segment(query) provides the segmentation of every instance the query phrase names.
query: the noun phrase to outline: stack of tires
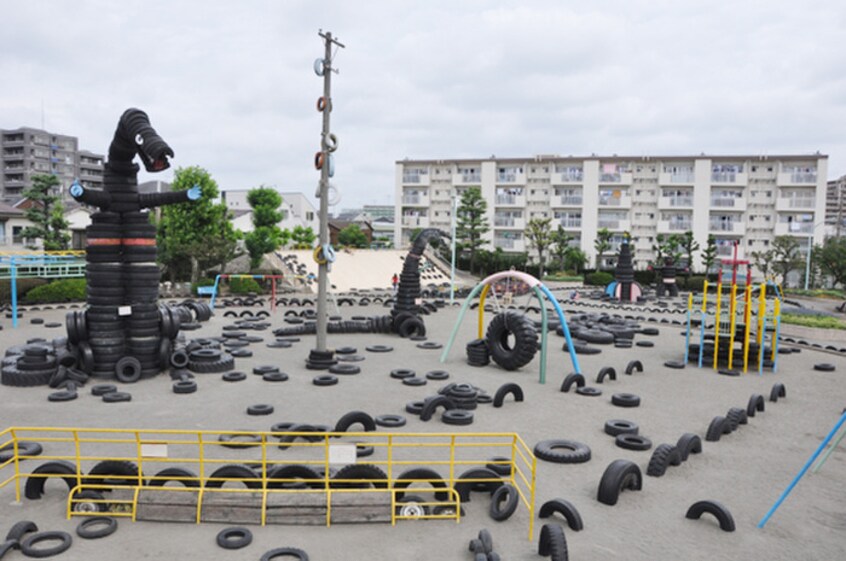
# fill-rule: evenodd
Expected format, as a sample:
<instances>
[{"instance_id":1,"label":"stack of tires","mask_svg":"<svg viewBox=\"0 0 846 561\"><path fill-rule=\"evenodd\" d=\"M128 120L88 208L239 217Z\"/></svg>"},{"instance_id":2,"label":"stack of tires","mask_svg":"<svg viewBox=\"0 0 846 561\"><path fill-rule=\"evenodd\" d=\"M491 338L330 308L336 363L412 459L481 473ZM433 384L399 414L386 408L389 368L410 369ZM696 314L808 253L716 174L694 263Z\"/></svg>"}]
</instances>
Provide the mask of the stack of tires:
<instances>
[{"instance_id":1,"label":"stack of tires","mask_svg":"<svg viewBox=\"0 0 846 561\"><path fill-rule=\"evenodd\" d=\"M127 353L123 319L118 314L118 309L125 301L125 284L122 261L122 231L120 214L112 212L98 212L91 215L92 223L86 230L87 240L86 254L87 266L86 276L88 310L82 317L85 329L81 329L79 318L81 314L77 314L75 321L68 320L69 329L72 322L75 328L68 330L69 340L76 343L80 363L92 376L100 378L114 378L115 364Z\"/></svg>"}]
</instances>

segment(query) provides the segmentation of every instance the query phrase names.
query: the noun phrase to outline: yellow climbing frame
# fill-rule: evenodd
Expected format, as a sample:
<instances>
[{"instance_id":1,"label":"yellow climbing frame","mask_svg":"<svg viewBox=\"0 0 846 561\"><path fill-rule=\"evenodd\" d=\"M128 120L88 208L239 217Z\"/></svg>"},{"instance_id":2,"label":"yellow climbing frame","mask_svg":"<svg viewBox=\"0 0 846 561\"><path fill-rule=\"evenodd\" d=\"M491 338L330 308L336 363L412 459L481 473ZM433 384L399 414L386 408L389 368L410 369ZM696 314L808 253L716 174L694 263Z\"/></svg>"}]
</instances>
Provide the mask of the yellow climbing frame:
<instances>
[{"instance_id":1,"label":"yellow climbing frame","mask_svg":"<svg viewBox=\"0 0 846 561\"><path fill-rule=\"evenodd\" d=\"M131 491L125 499L83 499L87 503L106 502L112 511L109 515L136 519L139 495L144 490L197 493L196 522L200 524L203 497L215 493L261 493L261 524L266 525L268 497L325 492L326 525L331 526L332 495L355 493L390 493L391 523L406 519L453 519L459 523L461 515L461 498L455 488L456 483L510 483L517 491L520 501L529 511L528 538L532 539L535 507L536 459L532 451L517 433L480 433L289 432L13 427L0 431L0 449L12 457L0 463L0 489L13 483L16 501L21 501L21 484L31 478L76 480L67 500L67 516L93 516L99 512L81 512L74 508L81 499L73 498L82 490L113 490L118 487ZM114 483L114 477L85 475L95 464L105 460L134 462L139 471L119 484ZM371 464L384 471L388 479L340 479L331 476L330 468L351 463ZM417 502L427 513L402 514L403 503L397 500L398 494L409 491L407 485L413 483L444 484L448 487L412 488L413 492L427 497L426 502ZM293 464L308 466L321 474L318 479L268 478L273 467ZM254 466L256 478L211 477L215 470L224 465L237 463ZM399 480L398 475L413 467L426 467L448 472L447 476L434 480L427 479ZM74 465L75 474L32 473L39 464L60 459ZM189 477L147 476L144 471L159 473L165 467L180 467L198 475ZM487 467L506 474L501 476L461 477L469 469ZM44 453L37 456L26 456L21 442L40 442ZM377 483L383 488L338 488L340 483ZM372 455L357 461L356 452L362 447L373 447ZM307 483L308 489L281 488L284 483ZM182 482L183 486L162 486L165 480ZM437 500L436 493L447 493L448 499ZM237 487L221 488L228 482L237 483ZM208 487L211 480L219 487Z\"/></svg>"}]
</instances>

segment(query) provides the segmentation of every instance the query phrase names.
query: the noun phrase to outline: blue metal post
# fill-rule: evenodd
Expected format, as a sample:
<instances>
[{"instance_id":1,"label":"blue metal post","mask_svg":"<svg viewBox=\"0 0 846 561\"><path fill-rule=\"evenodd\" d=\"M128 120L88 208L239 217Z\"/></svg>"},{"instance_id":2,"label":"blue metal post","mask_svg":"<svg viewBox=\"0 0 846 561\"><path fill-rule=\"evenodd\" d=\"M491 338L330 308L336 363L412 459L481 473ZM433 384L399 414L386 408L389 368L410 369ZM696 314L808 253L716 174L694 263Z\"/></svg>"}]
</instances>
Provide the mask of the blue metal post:
<instances>
[{"instance_id":1,"label":"blue metal post","mask_svg":"<svg viewBox=\"0 0 846 561\"><path fill-rule=\"evenodd\" d=\"M12 324L13 328L17 328L18 324L17 293L16 292L16 280L17 270L15 262L15 256L10 256L10 283L13 319Z\"/></svg>"},{"instance_id":2,"label":"blue metal post","mask_svg":"<svg viewBox=\"0 0 846 561\"><path fill-rule=\"evenodd\" d=\"M804 475L816 459L841 427L846 421L846 412L844 412L837 423L828 434L791 482L778 498L774 504L757 525L758 528L763 528L766 523L775 512Z\"/></svg>"},{"instance_id":3,"label":"blue metal post","mask_svg":"<svg viewBox=\"0 0 846 561\"><path fill-rule=\"evenodd\" d=\"M217 274L219 275L216 275L215 282L213 286L213 291L210 303L210 308L213 312L214 310L216 296L218 289L219 281L221 277L221 274Z\"/></svg>"},{"instance_id":4,"label":"blue metal post","mask_svg":"<svg viewBox=\"0 0 846 561\"><path fill-rule=\"evenodd\" d=\"M575 373L581 374L580 366L574 349L570 332L564 313L557 300L547 287L541 283L540 288L548 298L552 304L559 318L560 322L568 347L571 360Z\"/></svg>"}]
</instances>

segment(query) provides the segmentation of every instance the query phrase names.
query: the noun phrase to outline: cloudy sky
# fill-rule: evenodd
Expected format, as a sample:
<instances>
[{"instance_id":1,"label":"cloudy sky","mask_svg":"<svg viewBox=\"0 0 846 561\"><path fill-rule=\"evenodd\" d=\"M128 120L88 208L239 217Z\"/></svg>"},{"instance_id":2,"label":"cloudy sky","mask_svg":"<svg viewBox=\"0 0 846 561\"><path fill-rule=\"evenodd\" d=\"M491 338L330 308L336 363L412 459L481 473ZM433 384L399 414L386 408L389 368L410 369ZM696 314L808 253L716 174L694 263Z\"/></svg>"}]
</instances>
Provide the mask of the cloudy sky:
<instances>
[{"instance_id":1,"label":"cloudy sky","mask_svg":"<svg viewBox=\"0 0 846 561\"><path fill-rule=\"evenodd\" d=\"M322 123L314 103L322 92L322 80L313 73L312 62L324 53L318 29L330 30L347 46L335 55L333 131L339 136L334 183L342 198L336 208L393 203L394 162L403 158L514 157L541 154L764 154L821 152L830 155L829 178L846 174L846 1L791 0L462 1L221 1L7 0L0 9L0 129L42 125L51 131L79 136L82 148L105 153L121 111L132 106L144 109L176 153L175 166L203 165L225 190L265 185L313 194L319 177L312 164Z\"/></svg>"}]
</instances>

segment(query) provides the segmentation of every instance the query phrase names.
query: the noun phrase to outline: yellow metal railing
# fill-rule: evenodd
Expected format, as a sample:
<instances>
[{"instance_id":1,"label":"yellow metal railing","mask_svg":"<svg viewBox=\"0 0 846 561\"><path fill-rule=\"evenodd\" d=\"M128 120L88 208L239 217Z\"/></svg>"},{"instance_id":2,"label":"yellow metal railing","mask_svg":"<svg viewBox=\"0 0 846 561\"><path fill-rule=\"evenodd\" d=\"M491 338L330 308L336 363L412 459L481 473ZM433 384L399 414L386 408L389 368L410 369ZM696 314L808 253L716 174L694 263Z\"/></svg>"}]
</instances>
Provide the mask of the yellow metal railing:
<instances>
[{"instance_id":1,"label":"yellow metal railing","mask_svg":"<svg viewBox=\"0 0 846 561\"><path fill-rule=\"evenodd\" d=\"M213 431L28 427L13 427L0 432L0 448L12 453L12 458L0 464L0 489L14 482L17 501L21 501L21 483L29 478L60 478L76 480L67 500L67 517L96 515L98 510L81 512L74 507L80 502L108 505L112 515L136 519L139 495L146 490L197 493L196 522L200 522L204 495L216 493L261 493L261 525L266 524L268 498L282 494L325 493L326 525L331 525L332 495L348 493L390 493L391 523L408 519L461 519L461 500L455 483L509 483L516 489L520 501L529 511L529 540L533 534L536 476L536 459L530 447L515 433L430 433ZM383 470L387 479L340 479L332 476L331 466L351 463L368 464ZM412 480L428 487L393 486L404 469L423 466L448 472L443 478ZM139 469L130 476L85 474L96 463L105 460L133 462ZM312 468L319 477L310 479L268 477L272 468L285 465L300 465ZM24 469L51 460L65 460L75 465L76 474L33 473ZM255 471L255 478L218 477L214 471L226 464L247 465ZM164 465L197 471L189 477L149 476L143 472ZM466 470L493 464L509 474L495 477L461 478ZM401 515L404 503L397 500L397 492L419 494L427 500L415 503L424 510ZM114 490L118 488L128 490L124 497L110 496L104 499L78 498L80 491ZM36 457L19 455L21 441L38 441L46 452ZM363 446L374 448L371 456L355 460L356 450ZM381 488L337 488L344 484L377 484ZM306 489L279 487L294 482L306 484ZM183 483L179 486L163 486L164 480ZM438 500L434 494L447 493L448 500ZM229 482L242 484L235 488L222 486ZM492 461L491 456L504 458Z\"/></svg>"}]
</instances>

